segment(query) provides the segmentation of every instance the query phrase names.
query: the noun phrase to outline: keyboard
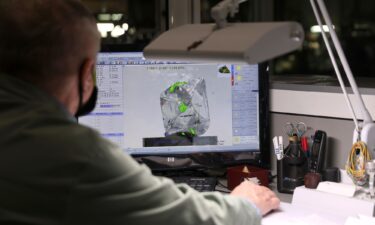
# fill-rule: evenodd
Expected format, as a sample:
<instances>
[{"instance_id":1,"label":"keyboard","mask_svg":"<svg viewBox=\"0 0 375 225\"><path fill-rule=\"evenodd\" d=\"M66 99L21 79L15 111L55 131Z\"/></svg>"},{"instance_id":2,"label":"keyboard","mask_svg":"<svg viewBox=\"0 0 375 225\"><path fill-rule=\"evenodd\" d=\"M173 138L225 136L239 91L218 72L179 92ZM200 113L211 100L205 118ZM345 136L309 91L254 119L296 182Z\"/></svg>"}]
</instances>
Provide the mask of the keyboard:
<instances>
[{"instance_id":1,"label":"keyboard","mask_svg":"<svg viewBox=\"0 0 375 225\"><path fill-rule=\"evenodd\" d=\"M176 183L184 183L188 185L196 190L200 192L204 192L215 191L215 189L217 182L217 178L211 177L200 177L178 176L176 177L168 177L171 179Z\"/></svg>"}]
</instances>

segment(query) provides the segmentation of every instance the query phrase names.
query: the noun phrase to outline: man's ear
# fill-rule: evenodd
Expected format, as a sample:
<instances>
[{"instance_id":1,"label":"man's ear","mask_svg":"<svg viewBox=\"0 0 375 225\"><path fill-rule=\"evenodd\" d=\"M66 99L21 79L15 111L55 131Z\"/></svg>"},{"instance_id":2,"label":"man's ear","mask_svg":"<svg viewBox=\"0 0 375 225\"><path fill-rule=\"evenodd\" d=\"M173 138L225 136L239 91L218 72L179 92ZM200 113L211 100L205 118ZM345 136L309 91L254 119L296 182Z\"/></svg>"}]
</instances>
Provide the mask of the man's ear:
<instances>
[{"instance_id":1,"label":"man's ear","mask_svg":"<svg viewBox=\"0 0 375 225\"><path fill-rule=\"evenodd\" d=\"M80 80L82 92L82 102L85 103L87 102L91 95L95 86L94 79L93 75L95 71L95 63L96 63L95 59L88 58L84 60L82 66L81 64L80 79L82 80Z\"/></svg>"}]
</instances>

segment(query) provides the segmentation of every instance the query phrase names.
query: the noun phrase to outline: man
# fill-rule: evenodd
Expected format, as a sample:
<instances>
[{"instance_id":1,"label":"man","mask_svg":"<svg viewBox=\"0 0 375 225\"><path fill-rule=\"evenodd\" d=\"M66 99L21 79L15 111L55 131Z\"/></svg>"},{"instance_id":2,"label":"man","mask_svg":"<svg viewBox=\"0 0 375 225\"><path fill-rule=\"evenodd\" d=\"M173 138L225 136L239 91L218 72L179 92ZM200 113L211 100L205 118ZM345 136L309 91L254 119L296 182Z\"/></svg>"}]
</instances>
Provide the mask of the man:
<instances>
[{"instance_id":1,"label":"man","mask_svg":"<svg viewBox=\"0 0 375 225\"><path fill-rule=\"evenodd\" d=\"M184 185L176 185L168 179L153 176L146 167L135 162L130 156L123 154L119 148L101 137L97 132L77 124L74 115L88 113L95 102L95 91L93 77L95 66L95 58L99 48L100 39L94 19L88 10L76 0L0 0L0 224L65 224L90 225L101 224L105 225L187 224L259 224L261 216L278 207L280 201L269 189L246 182L242 183L229 195L225 196L219 193L199 193Z\"/></svg>"}]
</instances>

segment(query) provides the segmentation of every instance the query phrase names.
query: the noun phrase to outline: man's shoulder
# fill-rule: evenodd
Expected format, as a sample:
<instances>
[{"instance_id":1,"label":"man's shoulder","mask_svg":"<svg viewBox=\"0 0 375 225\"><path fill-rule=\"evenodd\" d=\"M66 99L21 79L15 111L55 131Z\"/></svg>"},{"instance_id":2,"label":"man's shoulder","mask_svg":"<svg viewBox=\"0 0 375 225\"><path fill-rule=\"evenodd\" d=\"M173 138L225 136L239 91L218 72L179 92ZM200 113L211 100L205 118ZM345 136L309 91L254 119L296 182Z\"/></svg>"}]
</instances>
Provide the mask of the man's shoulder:
<instances>
[{"instance_id":1,"label":"man's shoulder","mask_svg":"<svg viewBox=\"0 0 375 225\"><path fill-rule=\"evenodd\" d=\"M67 149L76 149L82 151L87 150L92 151L100 147L108 142L107 140L103 139L99 133L91 128L72 122L62 122L64 121L57 122L51 123L39 127L39 129L36 129L35 138L40 139L40 141L44 141L48 142L50 146L54 146L58 148L63 147Z\"/></svg>"},{"instance_id":2,"label":"man's shoulder","mask_svg":"<svg viewBox=\"0 0 375 225\"><path fill-rule=\"evenodd\" d=\"M63 123L59 124L51 124L41 127L33 132L33 149L40 154L42 158L47 158L53 161L77 163L89 165L98 167L98 163L102 162L106 164L123 164L126 157L126 161L130 160L121 150L119 146L102 137L98 132L88 127L80 125L76 123Z\"/></svg>"}]
</instances>

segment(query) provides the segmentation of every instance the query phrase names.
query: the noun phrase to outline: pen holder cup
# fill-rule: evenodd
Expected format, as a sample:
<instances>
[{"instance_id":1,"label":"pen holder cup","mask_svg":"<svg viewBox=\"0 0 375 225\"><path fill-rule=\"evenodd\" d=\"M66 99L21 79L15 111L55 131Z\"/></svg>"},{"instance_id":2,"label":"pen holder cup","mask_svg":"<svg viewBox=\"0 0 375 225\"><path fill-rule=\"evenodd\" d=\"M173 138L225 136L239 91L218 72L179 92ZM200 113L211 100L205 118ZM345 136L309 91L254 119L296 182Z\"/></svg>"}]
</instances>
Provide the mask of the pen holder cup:
<instances>
[{"instance_id":1,"label":"pen holder cup","mask_svg":"<svg viewBox=\"0 0 375 225\"><path fill-rule=\"evenodd\" d=\"M293 193L295 188L299 186L304 185L304 177L308 170L308 160L303 152L300 147L299 143L292 143L284 150L285 154L283 158L277 161L277 188L279 192L284 193Z\"/></svg>"}]
</instances>

